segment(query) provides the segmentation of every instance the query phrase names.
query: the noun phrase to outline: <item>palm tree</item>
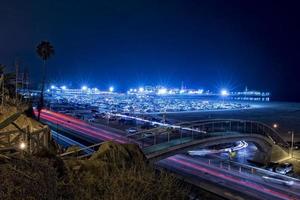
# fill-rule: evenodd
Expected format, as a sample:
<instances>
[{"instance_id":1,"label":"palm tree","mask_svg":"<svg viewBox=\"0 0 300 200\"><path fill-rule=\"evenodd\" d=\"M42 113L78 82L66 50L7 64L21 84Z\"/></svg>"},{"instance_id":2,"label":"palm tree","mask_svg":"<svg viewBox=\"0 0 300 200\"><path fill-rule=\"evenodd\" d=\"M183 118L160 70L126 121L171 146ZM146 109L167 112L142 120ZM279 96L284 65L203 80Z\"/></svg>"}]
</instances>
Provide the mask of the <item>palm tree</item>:
<instances>
[{"instance_id":1,"label":"palm tree","mask_svg":"<svg viewBox=\"0 0 300 200\"><path fill-rule=\"evenodd\" d=\"M43 61L43 68L42 81L42 85L40 97L40 100L37 107L38 109L38 120L40 120L40 113L42 109L44 106L44 91L46 75L46 62L53 54L54 56L54 48L51 44L50 42L46 41L41 41L38 45L36 49L36 51L38 55Z\"/></svg>"}]
</instances>

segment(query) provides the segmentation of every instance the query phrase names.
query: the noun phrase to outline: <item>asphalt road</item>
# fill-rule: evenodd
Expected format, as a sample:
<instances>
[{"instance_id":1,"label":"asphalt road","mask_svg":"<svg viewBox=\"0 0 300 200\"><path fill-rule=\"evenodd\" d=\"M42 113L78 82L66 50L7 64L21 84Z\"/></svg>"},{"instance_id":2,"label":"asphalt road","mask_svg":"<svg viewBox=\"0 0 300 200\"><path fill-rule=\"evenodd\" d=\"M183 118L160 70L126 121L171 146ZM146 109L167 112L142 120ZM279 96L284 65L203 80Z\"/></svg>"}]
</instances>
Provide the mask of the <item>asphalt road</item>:
<instances>
[{"instance_id":1,"label":"asphalt road","mask_svg":"<svg viewBox=\"0 0 300 200\"><path fill-rule=\"evenodd\" d=\"M193 183L201 186L201 181L209 181L212 185L205 189L209 189L217 185L223 189L223 195L232 199L249 199L250 196L253 199L300 199L300 182L293 179L294 183L292 186L265 181L261 176L261 172L257 175L253 174L249 171L244 171L240 172L238 168L234 167L229 168L226 164L221 165L217 162L212 162L209 164L206 158L188 156L188 155L179 154L165 159L158 162L157 165L175 173L178 174ZM271 175L267 172L266 172L266 177ZM231 190L231 194L227 192Z\"/></svg>"}]
</instances>

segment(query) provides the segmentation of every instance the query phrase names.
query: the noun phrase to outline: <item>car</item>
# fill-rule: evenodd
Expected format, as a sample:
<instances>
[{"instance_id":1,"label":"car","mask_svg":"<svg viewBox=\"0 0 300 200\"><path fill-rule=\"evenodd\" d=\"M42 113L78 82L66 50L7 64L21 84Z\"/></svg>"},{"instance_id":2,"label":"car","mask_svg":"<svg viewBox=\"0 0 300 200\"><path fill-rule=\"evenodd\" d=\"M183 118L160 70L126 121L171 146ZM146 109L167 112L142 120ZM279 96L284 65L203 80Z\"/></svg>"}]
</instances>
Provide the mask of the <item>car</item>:
<instances>
[{"instance_id":1,"label":"car","mask_svg":"<svg viewBox=\"0 0 300 200\"><path fill-rule=\"evenodd\" d=\"M133 134L139 131L137 129L132 127L133 128L130 128L126 130L127 134Z\"/></svg>"},{"instance_id":2,"label":"car","mask_svg":"<svg viewBox=\"0 0 300 200\"><path fill-rule=\"evenodd\" d=\"M150 132L147 132L143 133L143 136L146 137L150 137L155 135L155 134Z\"/></svg>"},{"instance_id":3,"label":"car","mask_svg":"<svg viewBox=\"0 0 300 200\"><path fill-rule=\"evenodd\" d=\"M282 164L281 164L275 168L275 172L282 174L286 174L293 171L293 165L290 163L284 163Z\"/></svg>"}]
</instances>

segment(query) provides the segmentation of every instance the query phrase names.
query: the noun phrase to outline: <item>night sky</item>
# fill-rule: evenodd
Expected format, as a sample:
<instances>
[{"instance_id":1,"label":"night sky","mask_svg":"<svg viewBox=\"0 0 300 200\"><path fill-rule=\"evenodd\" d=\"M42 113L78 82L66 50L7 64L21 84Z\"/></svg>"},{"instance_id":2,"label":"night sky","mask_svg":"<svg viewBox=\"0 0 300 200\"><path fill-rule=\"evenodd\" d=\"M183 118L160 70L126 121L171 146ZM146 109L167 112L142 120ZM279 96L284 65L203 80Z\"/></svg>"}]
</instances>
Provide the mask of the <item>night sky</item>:
<instances>
[{"instance_id":1,"label":"night sky","mask_svg":"<svg viewBox=\"0 0 300 200\"><path fill-rule=\"evenodd\" d=\"M36 45L42 40L49 40L55 48L56 54L48 61L48 82L67 85L69 87L79 87L84 84L106 90L112 84L118 90L145 85L155 85L160 84L171 87L180 87L182 81L187 87L215 90L225 87L231 90L243 90L247 84L249 89L270 90L273 95L273 99L292 101L300 101L299 63L300 59L300 22L299 1L227 1L173 0L169 1L141 0L132 1L118 0L77 1L29 0L1 0L0 5L0 63L11 66L15 59L19 60L22 67L28 67L33 83L40 81L41 63L35 52Z\"/></svg>"}]
</instances>

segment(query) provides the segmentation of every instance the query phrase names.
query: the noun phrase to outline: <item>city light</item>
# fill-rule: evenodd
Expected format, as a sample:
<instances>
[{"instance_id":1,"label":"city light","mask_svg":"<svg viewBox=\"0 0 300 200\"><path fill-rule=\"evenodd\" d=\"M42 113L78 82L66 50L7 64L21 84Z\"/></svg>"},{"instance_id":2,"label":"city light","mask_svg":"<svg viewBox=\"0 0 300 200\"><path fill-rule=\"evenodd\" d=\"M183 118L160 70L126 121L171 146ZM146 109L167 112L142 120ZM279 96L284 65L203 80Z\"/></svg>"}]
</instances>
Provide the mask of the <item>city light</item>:
<instances>
[{"instance_id":1,"label":"city light","mask_svg":"<svg viewBox=\"0 0 300 200\"><path fill-rule=\"evenodd\" d=\"M26 148L26 143L25 142L21 142L19 145L19 147L22 151L23 150Z\"/></svg>"},{"instance_id":2,"label":"city light","mask_svg":"<svg viewBox=\"0 0 300 200\"><path fill-rule=\"evenodd\" d=\"M167 89L165 88L160 88L157 93L158 94L166 94L167 93Z\"/></svg>"},{"instance_id":3,"label":"city light","mask_svg":"<svg viewBox=\"0 0 300 200\"><path fill-rule=\"evenodd\" d=\"M274 129L278 128L278 124L274 123L273 126L273 128L276 128Z\"/></svg>"},{"instance_id":4,"label":"city light","mask_svg":"<svg viewBox=\"0 0 300 200\"><path fill-rule=\"evenodd\" d=\"M109 92L113 92L114 91L114 87L112 86L109 87Z\"/></svg>"},{"instance_id":5,"label":"city light","mask_svg":"<svg viewBox=\"0 0 300 200\"><path fill-rule=\"evenodd\" d=\"M83 86L82 85L81 90L85 91L89 88L87 86Z\"/></svg>"},{"instance_id":6,"label":"city light","mask_svg":"<svg viewBox=\"0 0 300 200\"><path fill-rule=\"evenodd\" d=\"M229 101L225 104L220 99L221 93L220 95L221 90L217 93L202 92L204 96L215 100L217 101L211 101L205 100L200 96L201 99L195 98L185 98L185 96L201 95L201 89L185 89L185 93L180 94L180 88L169 88L161 86L153 87L145 86L141 86L137 88L130 88L127 97L126 93L113 92L113 87L107 87L106 92L101 92L94 87L89 88L84 84L82 88L72 89L68 88L62 92L59 90L50 91L52 95L48 98L55 102L59 99L63 100L67 99L69 103L73 102L77 104L87 104L99 107L104 110L113 110L122 113L153 113L166 112L166 110L169 112L192 111L199 110L234 109L246 109L252 106L248 103L237 103ZM164 98L169 95L173 98ZM273 123L271 123L270 127L273 127ZM80 94L80 98L76 95ZM177 94L179 98L175 98ZM132 94L138 94L136 95L130 95ZM225 100L226 97L222 98Z\"/></svg>"},{"instance_id":7,"label":"city light","mask_svg":"<svg viewBox=\"0 0 300 200\"><path fill-rule=\"evenodd\" d=\"M139 92L144 92L144 88L142 87L140 87L139 90Z\"/></svg>"},{"instance_id":8,"label":"city light","mask_svg":"<svg viewBox=\"0 0 300 200\"><path fill-rule=\"evenodd\" d=\"M61 87L62 90L66 90L68 88L64 85L62 86Z\"/></svg>"},{"instance_id":9,"label":"city light","mask_svg":"<svg viewBox=\"0 0 300 200\"><path fill-rule=\"evenodd\" d=\"M51 89L55 89L56 87L53 85L51 85Z\"/></svg>"},{"instance_id":10,"label":"city light","mask_svg":"<svg viewBox=\"0 0 300 200\"><path fill-rule=\"evenodd\" d=\"M224 96L228 96L229 94L227 90L226 89L222 89L221 91L221 95Z\"/></svg>"}]
</instances>

